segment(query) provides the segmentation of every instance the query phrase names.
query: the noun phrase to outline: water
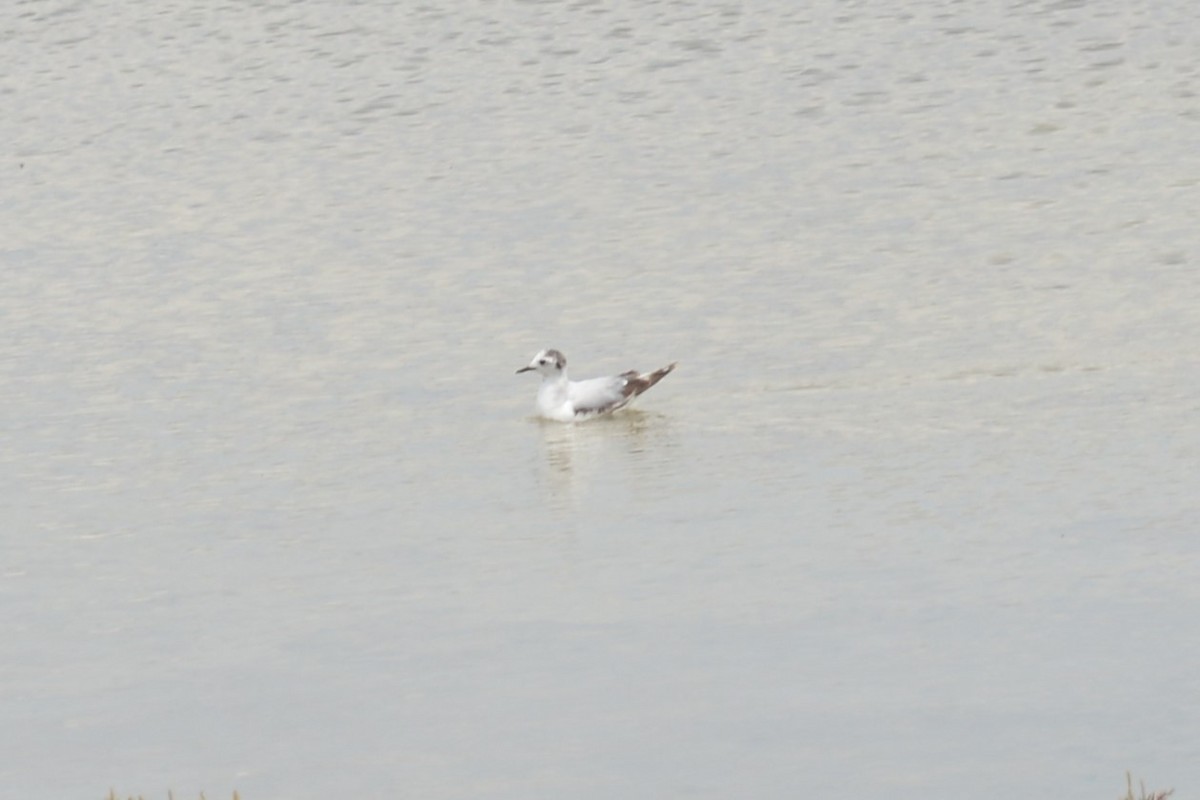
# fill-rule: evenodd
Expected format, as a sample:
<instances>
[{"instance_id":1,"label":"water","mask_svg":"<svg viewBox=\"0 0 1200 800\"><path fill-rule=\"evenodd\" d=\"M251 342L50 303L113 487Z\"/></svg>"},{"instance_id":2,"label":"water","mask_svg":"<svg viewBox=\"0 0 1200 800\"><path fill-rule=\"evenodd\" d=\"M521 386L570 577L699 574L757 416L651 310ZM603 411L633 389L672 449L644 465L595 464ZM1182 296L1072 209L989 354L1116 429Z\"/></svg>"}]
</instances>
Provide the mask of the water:
<instances>
[{"instance_id":1,"label":"water","mask_svg":"<svg viewBox=\"0 0 1200 800\"><path fill-rule=\"evenodd\" d=\"M3 12L0 349L1 541L0 779L14 798L96 797L107 792L281 798L393 795L421 797L929 797L1116 796L1127 770L1185 794L1200 781L1197 659L1200 291L1195 267L1200 186L1196 44L1189 4L1029 3L994 7L658 3L616 9L594 4L26 4ZM511 374L547 345L565 350L576 378L682 362L626 416L570 428L531 419L535 380Z\"/></svg>"}]
</instances>

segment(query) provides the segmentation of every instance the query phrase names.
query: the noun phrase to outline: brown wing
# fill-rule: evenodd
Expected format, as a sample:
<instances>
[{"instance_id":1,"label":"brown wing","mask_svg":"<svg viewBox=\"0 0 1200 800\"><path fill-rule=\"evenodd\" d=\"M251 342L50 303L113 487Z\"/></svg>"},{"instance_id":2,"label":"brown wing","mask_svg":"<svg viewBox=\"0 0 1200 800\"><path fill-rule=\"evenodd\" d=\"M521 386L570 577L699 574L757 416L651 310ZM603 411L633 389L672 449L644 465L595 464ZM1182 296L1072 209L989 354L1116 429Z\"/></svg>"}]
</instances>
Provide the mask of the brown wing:
<instances>
[{"instance_id":1,"label":"brown wing","mask_svg":"<svg viewBox=\"0 0 1200 800\"><path fill-rule=\"evenodd\" d=\"M576 414L583 415L608 413L622 408L639 395L652 387L675 368L676 362L646 375L633 371L628 371L612 378L590 380L579 384L576 389L579 396L573 399Z\"/></svg>"},{"instance_id":2,"label":"brown wing","mask_svg":"<svg viewBox=\"0 0 1200 800\"><path fill-rule=\"evenodd\" d=\"M634 371L628 371L620 375L626 382L621 394L626 398L631 399L643 393L656 384L676 367L677 362L673 362L667 366L644 375Z\"/></svg>"}]
</instances>

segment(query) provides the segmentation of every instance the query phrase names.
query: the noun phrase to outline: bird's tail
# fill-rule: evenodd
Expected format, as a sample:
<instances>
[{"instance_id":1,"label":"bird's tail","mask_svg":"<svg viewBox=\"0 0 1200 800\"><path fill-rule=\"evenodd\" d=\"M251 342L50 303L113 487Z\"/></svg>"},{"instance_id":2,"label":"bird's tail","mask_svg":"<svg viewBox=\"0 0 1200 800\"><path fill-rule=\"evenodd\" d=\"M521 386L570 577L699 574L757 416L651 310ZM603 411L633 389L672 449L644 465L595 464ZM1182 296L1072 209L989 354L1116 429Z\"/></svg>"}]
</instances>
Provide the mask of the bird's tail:
<instances>
[{"instance_id":1,"label":"bird's tail","mask_svg":"<svg viewBox=\"0 0 1200 800\"><path fill-rule=\"evenodd\" d=\"M639 395L655 385L664 377L675 369L677 362L674 362L662 368L646 374L637 374L630 376L627 387L632 389L632 396Z\"/></svg>"}]
</instances>

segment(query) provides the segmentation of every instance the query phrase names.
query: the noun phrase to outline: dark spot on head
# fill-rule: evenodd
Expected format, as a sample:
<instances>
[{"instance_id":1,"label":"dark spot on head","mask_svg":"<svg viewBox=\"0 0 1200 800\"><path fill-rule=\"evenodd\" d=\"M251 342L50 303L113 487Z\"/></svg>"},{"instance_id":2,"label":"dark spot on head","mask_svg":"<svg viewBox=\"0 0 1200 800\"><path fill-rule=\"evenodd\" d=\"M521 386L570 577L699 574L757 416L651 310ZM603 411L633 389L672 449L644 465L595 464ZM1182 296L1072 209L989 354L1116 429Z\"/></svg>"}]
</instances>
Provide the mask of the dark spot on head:
<instances>
[{"instance_id":1,"label":"dark spot on head","mask_svg":"<svg viewBox=\"0 0 1200 800\"><path fill-rule=\"evenodd\" d=\"M548 349L545 354L548 358L552 358L557 368L562 370L566 365L566 358L560 351L553 349Z\"/></svg>"}]
</instances>

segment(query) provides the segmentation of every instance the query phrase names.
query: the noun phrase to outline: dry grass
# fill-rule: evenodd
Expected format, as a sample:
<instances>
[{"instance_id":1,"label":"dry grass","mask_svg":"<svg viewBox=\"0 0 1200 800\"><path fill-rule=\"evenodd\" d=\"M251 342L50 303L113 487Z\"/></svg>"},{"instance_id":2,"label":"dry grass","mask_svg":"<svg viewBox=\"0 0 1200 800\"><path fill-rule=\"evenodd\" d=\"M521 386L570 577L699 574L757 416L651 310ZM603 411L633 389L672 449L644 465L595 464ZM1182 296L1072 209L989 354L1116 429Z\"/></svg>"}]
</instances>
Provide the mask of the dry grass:
<instances>
[{"instance_id":1,"label":"dry grass","mask_svg":"<svg viewBox=\"0 0 1200 800\"><path fill-rule=\"evenodd\" d=\"M1139 781L1139 791L1135 794L1131 772L1126 772L1127 788L1126 794L1118 798L1118 800L1166 800L1174 793L1174 789L1147 792L1143 781ZM111 788L105 800L123 800ZM130 796L126 800L144 800L142 795ZM232 795L232 800L240 800L239 793L235 790ZM175 800L174 794L168 790L168 800ZM202 791L199 796L199 800L207 800Z\"/></svg>"},{"instance_id":2,"label":"dry grass","mask_svg":"<svg viewBox=\"0 0 1200 800\"><path fill-rule=\"evenodd\" d=\"M1139 781L1139 793L1135 795L1131 773L1127 772L1127 794L1122 796L1117 800L1165 800L1173 794L1174 789L1170 789L1166 790L1147 793L1144 782Z\"/></svg>"},{"instance_id":3,"label":"dry grass","mask_svg":"<svg viewBox=\"0 0 1200 800\"><path fill-rule=\"evenodd\" d=\"M105 800L123 800L123 797L116 795L115 790L111 789ZM127 800L145 800L142 795L128 796ZM239 793L235 790L232 795L232 800L240 800ZM175 800L174 793L168 790L168 800ZM202 791L199 796L199 800L207 800Z\"/></svg>"}]
</instances>

